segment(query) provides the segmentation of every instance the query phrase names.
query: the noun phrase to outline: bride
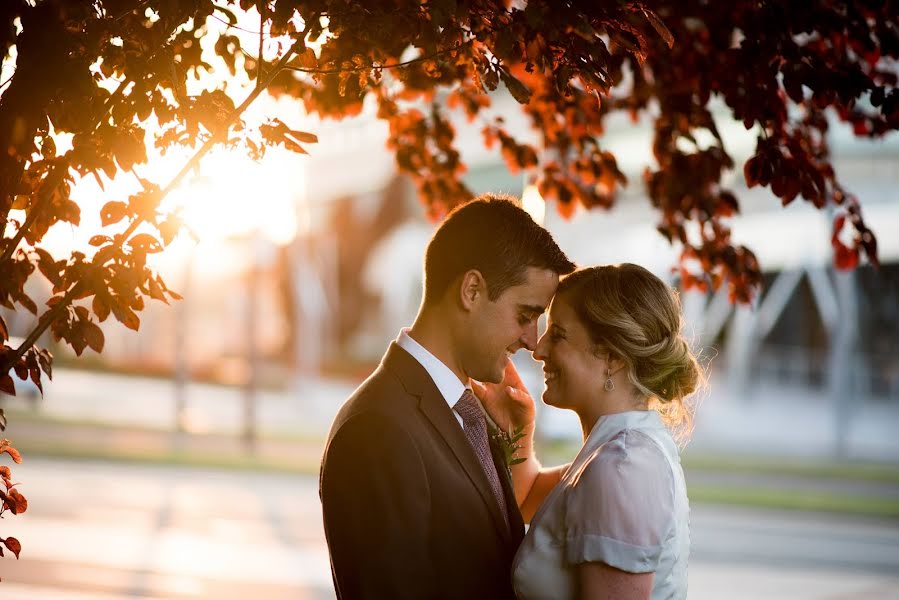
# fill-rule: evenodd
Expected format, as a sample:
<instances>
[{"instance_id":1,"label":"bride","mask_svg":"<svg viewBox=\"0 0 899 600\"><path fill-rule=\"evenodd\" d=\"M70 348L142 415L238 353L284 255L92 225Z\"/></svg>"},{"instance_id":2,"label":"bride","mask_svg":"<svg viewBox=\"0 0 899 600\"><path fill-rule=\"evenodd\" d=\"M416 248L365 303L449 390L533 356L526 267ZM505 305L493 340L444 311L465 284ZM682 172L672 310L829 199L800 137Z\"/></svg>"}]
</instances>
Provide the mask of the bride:
<instances>
[{"instance_id":1,"label":"bride","mask_svg":"<svg viewBox=\"0 0 899 600\"><path fill-rule=\"evenodd\" d=\"M550 309L546 332L539 341L533 356L544 363L546 388L542 398L546 404L575 411L581 422L585 443L570 466L543 469L533 453L534 405L509 361L503 384L473 385L489 414L505 431L523 426L524 435L518 455L526 459L511 468L516 497L529 530L515 558L512 575L516 594L521 600L554 599L686 599L689 544L688 499L676 441L689 434L693 417L685 401L700 383L703 374L681 331L682 317L676 293L648 271L634 264L580 269L562 280Z\"/></svg>"}]
</instances>

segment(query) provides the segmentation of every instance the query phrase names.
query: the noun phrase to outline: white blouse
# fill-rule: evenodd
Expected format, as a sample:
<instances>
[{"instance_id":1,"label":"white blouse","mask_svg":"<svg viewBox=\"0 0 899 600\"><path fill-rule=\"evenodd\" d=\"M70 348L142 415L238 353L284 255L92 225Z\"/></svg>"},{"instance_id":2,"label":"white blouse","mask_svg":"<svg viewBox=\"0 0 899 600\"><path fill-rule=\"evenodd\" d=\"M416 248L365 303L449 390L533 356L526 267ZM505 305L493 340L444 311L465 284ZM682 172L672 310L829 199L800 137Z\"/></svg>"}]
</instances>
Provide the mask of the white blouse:
<instances>
[{"instance_id":1,"label":"white blouse","mask_svg":"<svg viewBox=\"0 0 899 600\"><path fill-rule=\"evenodd\" d=\"M576 565L587 562L601 562L631 573L655 572L651 600L684 599L687 595L687 565L689 550L689 508L684 477L676 444L656 411L632 411L600 417L571 466L537 512L513 563L513 584L519 600L568 599L577 597Z\"/></svg>"}]
</instances>

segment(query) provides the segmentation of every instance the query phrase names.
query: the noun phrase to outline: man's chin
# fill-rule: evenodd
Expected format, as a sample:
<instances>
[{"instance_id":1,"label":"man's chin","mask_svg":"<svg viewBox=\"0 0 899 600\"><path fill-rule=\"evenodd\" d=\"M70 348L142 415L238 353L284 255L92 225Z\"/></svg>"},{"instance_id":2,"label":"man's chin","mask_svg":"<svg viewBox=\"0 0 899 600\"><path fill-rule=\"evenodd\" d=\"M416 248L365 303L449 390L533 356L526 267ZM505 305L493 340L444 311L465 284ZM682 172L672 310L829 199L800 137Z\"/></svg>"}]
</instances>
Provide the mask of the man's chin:
<instances>
[{"instance_id":1,"label":"man's chin","mask_svg":"<svg viewBox=\"0 0 899 600\"><path fill-rule=\"evenodd\" d=\"M504 371L499 371L498 373L494 372L489 378L482 380L482 382L488 382L494 384L498 384L503 381Z\"/></svg>"},{"instance_id":2,"label":"man's chin","mask_svg":"<svg viewBox=\"0 0 899 600\"><path fill-rule=\"evenodd\" d=\"M475 379L483 383L487 383L498 384L503 381L505 369L504 363L499 369L494 369L487 373L483 373L483 377L476 377Z\"/></svg>"}]
</instances>

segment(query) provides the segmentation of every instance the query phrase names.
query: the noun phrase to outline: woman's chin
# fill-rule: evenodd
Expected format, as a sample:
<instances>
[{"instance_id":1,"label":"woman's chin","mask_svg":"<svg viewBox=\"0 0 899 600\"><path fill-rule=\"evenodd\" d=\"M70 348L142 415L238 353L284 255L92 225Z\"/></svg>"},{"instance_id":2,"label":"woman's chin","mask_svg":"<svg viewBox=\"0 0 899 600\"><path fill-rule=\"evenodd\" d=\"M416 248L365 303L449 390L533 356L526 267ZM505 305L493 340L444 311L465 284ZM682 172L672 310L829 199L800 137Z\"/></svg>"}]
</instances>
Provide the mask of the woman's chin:
<instances>
[{"instance_id":1,"label":"woman's chin","mask_svg":"<svg viewBox=\"0 0 899 600\"><path fill-rule=\"evenodd\" d=\"M542 399L543 403L549 406L558 408L562 408L559 402L559 398L557 396L553 391L547 389L543 391Z\"/></svg>"}]
</instances>

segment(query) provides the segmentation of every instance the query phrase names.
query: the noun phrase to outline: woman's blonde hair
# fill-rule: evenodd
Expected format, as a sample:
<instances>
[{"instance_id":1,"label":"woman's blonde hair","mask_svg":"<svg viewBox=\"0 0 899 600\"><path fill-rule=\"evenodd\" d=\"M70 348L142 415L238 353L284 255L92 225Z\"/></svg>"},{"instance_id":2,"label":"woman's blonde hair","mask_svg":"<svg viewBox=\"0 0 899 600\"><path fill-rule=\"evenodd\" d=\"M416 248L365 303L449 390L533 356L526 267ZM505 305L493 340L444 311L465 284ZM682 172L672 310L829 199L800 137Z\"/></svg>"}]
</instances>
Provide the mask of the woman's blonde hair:
<instances>
[{"instance_id":1,"label":"woman's blonde hair","mask_svg":"<svg viewBox=\"0 0 899 600\"><path fill-rule=\"evenodd\" d=\"M627 367L627 377L639 395L648 401L650 408L657 410L680 443L685 443L692 432L694 405L687 399L705 382L704 372L682 333L683 319L677 292L643 267L628 263L579 269L560 281L557 294L569 302L588 332L594 344L624 361Z\"/></svg>"}]
</instances>

